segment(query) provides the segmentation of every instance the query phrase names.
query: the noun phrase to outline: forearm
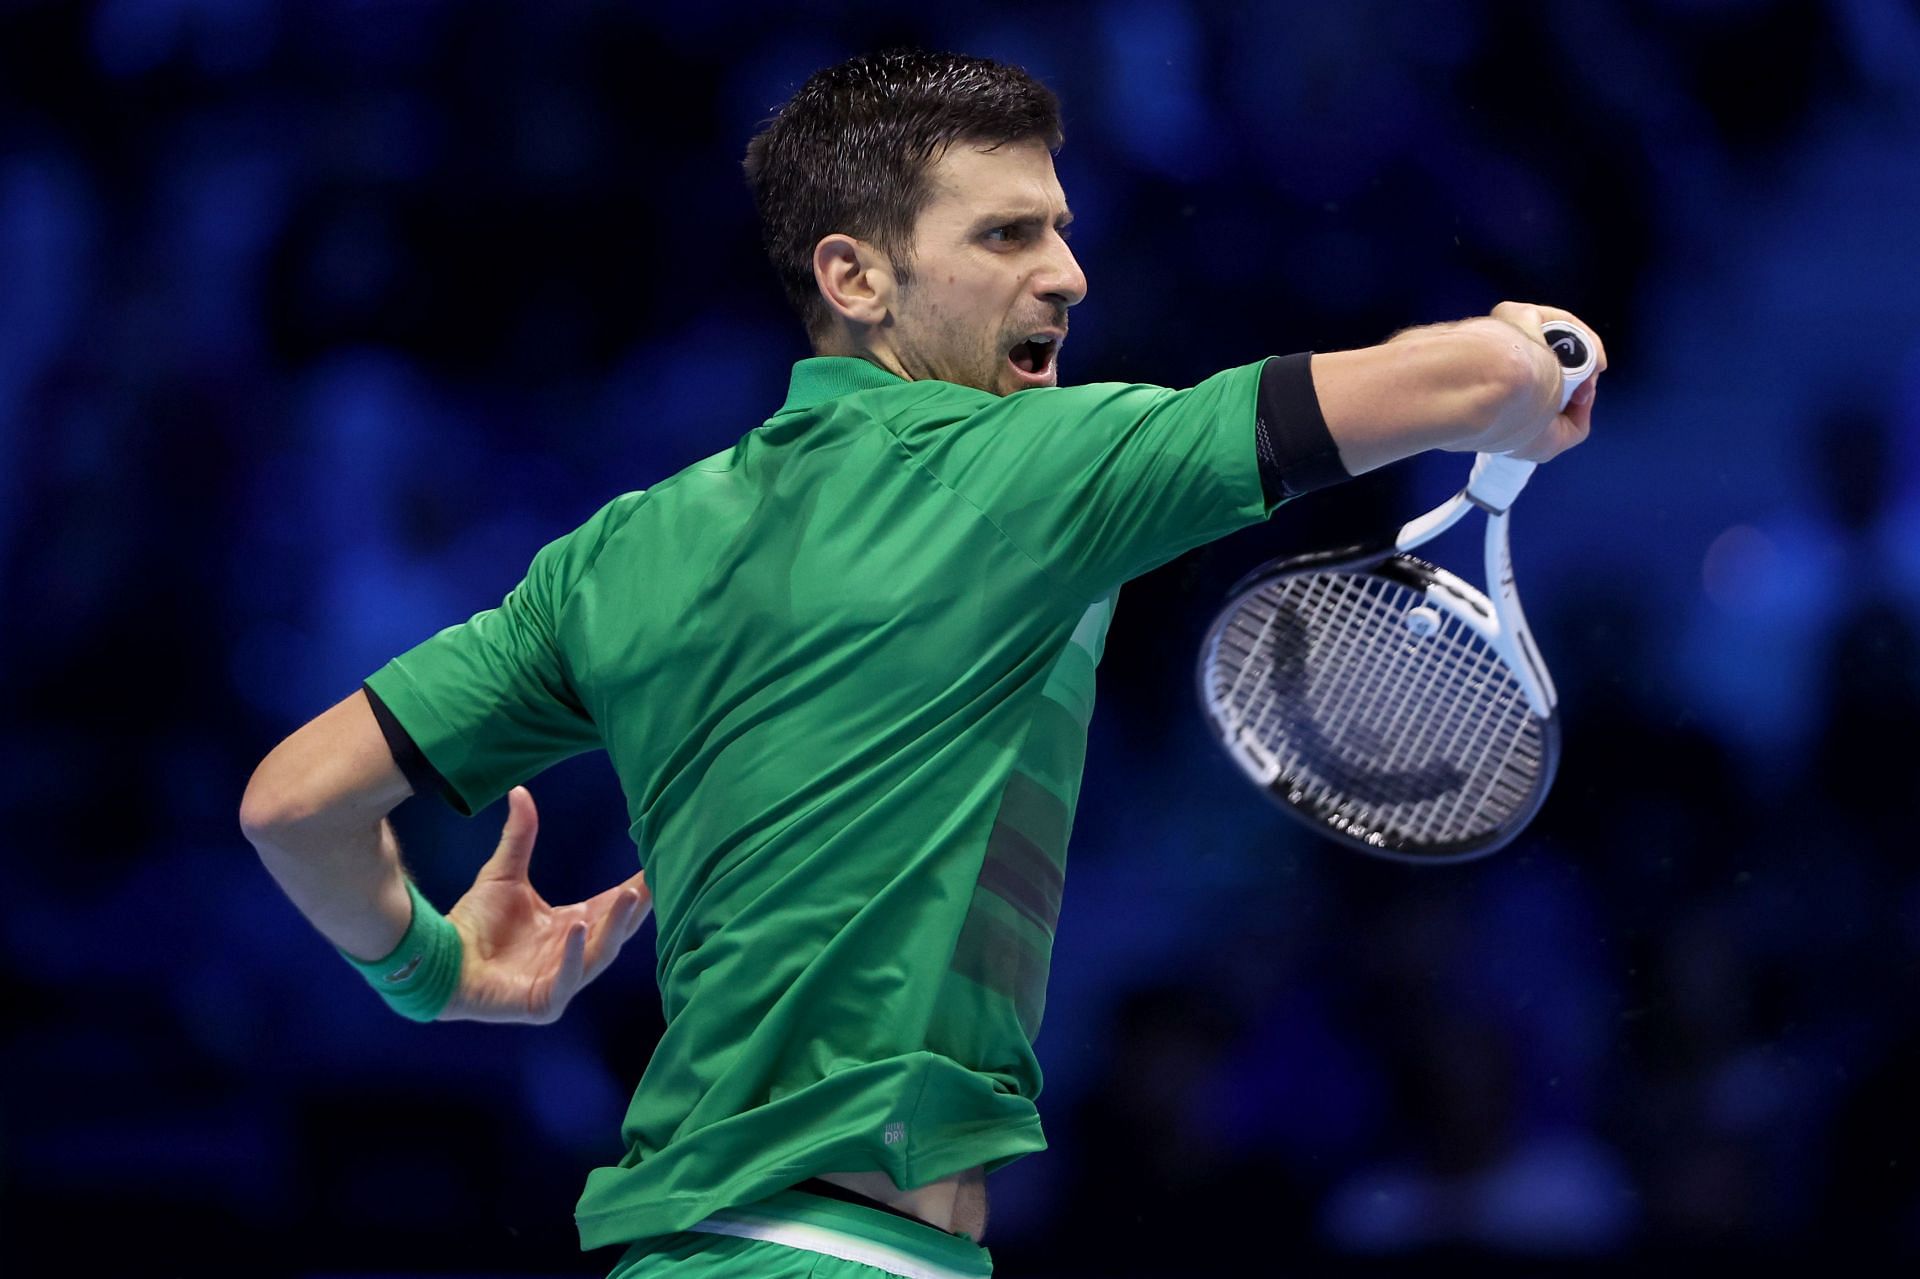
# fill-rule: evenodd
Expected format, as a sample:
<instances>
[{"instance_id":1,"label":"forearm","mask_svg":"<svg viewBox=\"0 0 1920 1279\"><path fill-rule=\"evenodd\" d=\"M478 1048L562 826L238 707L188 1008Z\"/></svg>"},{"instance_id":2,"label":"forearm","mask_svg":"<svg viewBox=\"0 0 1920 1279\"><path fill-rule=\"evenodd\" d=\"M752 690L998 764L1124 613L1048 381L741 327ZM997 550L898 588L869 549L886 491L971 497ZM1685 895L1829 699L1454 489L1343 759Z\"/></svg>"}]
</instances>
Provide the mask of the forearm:
<instances>
[{"instance_id":1,"label":"forearm","mask_svg":"<svg viewBox=\"0 0 1920 1279\"><path fill-rule=\"evenodd\" d=\"M412 911L396 837L384 816L373 823L312 820L292 826L246 830L265 867L294 905L328 940L354 958L373 961L391 953L407 930Z\"/></svg>"},{"instance_id":2,"label":"forearm","mask_svg":"<svg viewBox=\"0 0 1920 1279\"><path fill-rule=\"evenodd\" d=\"M1354 476L1431 449L1480 447L1551 413L1561 378L1551 352L1503 320L1485 317L1404 330L1378 346L1351 351L1314 354L1312 368L1316 394L1345 469Z\"/></svg>"}]
</instances>

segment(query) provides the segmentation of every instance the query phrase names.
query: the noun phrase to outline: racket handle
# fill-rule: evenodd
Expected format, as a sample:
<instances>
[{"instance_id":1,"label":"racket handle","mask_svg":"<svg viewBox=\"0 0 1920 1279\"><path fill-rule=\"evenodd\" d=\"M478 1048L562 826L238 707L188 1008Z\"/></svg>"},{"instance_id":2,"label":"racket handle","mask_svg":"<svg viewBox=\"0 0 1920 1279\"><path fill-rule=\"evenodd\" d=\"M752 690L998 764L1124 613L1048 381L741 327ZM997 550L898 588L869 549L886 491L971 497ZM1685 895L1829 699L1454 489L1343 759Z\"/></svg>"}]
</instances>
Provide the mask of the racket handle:
<instances>
[{"instance_id":1,"label":"racket handle","mask_svg":"<svg viewBox=\"0 0 1920 1279\"><path fill-rule=\"evenodd\" d=\"M1474 503L1493 514L1504 513L1515 501L1536 467L1536 463L1504 454L1478 453L1464 492Z\"/></svg>"},{"instance_id":2,"label":"racket handle","mask_svg":"<svg viewBox=\"0 0 1920 1279\"><path fill-rule=\"evenodd\" d=\"M1597 352L1592 338L1579 326L1559 319L1544 323L1541 335L1563 367L1563 392L1559 408L1564 411L1576 389L1591 376L1597 367Z\"/></svg>"}]
</instances>

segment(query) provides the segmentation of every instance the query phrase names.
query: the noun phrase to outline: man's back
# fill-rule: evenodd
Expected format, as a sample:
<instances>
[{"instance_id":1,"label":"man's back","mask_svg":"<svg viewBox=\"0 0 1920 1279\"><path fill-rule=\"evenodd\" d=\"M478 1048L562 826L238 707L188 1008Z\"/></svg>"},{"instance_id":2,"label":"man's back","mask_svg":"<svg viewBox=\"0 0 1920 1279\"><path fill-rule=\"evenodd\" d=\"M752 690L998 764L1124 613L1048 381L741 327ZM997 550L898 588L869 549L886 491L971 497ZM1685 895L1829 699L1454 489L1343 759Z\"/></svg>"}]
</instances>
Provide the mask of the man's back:
<instances>
[{"instance_id":1,"label":"man's back","mask_svg":"<svg viewBox=\"0 0 1920 1279\"><path fill-rule=\"evenodd\" d=\"M859 360L815 359L799 364L787 406L730 450L609 506L537 556L526 581L503 605L406 653L368 681L469 808L558 758L604 744L621 780L659 919L659 976L668 1027L627 1115L623 1164L592 1174L579 1214L587 1245L667 1232L824 1171L884 1170L903 1188L1041 1148L1034 1051L1093 694L1093 674L1120 577L1264 513L1250 425L1260 365L1229 371L1190 392L1097 386L1003 398L940 382L908 383ZM1129 482L1113 504L1073 476L1095 466Z\"/></svg>"}]
</instances>

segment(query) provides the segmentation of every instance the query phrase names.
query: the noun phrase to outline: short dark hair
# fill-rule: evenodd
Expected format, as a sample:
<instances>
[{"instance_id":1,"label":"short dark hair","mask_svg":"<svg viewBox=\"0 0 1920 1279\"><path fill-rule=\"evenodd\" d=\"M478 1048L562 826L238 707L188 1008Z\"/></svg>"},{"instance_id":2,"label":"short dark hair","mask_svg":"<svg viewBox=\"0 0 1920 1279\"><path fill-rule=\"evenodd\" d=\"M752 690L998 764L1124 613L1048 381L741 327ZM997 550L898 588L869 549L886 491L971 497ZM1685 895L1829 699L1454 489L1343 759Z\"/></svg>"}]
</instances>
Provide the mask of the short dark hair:
<instances>
[{"instance_id":1,"label":"short dark hair","mask_svg":"<svg viewBox=\"0 0 1920 1279\"><path fill-rule=\"evenodd\" d=\"M959 140L988 147L1036 137L1056 152L1063 141L1057 97L1021 68L966 55L899 49L854 58L814 74L749 143L743 167L760 216L765 247L785 292L814 339L827 329L831 314L819 293L812 269L813 248L828 234L843 233L872 244L885 253L901 281L910 279L913 224L929 199L928 166Z\"/></svg>"}]
</instances>

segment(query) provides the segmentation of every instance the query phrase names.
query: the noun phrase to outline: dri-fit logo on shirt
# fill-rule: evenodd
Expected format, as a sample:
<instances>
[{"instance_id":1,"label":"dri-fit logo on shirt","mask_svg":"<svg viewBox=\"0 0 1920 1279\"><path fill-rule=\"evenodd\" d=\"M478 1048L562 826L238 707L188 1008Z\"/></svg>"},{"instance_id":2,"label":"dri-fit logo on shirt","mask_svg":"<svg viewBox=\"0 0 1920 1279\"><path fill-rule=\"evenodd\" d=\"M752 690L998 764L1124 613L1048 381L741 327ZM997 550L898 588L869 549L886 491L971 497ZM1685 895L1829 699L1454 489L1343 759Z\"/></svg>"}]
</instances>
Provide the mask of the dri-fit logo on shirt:
<instances>
[{"instance_id":1,"label":"dri-fit logo on shirt","mask_svg":"<svg viewBox=\"0 0 1920 1279\"><path fill-rule=\"evenodd\" d=\"M889 1145L897 1144L905 1140L905 1126L903 1122L895 1122L886 1124L883 1134L884 1144Z\"/></svg>"}]
</instances>

